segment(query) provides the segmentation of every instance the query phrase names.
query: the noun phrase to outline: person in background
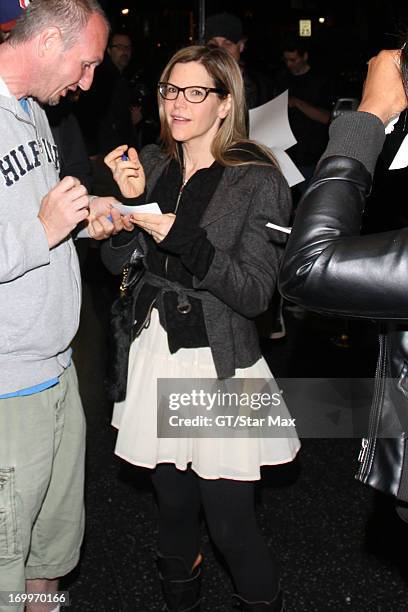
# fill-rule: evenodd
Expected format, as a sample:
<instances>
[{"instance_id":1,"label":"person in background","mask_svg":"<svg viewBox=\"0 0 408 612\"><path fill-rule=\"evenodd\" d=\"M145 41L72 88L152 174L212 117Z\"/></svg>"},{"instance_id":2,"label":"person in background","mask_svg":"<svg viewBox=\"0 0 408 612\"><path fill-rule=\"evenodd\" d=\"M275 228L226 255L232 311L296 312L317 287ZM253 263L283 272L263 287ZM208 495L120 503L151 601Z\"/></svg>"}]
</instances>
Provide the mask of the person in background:
<instances>
[{"instance_id":1,"label":"person in background","mask_svg":"<svg viewBox=\"0 0 408 612\"><path fill-rule=\"evenodd\" d=\"M123 228L124 222L118 212L112 209L113 199L89 198L86 188L72 175L59 180L59 157L42 104L56 105L70 90L90 88L95 69L102 60L108 36L108 23L98 3L93 0L33 0L18 20L8 37L0 46L0 199L2 207L0 226L0 502L1 514L0 561L0 592L38 592L52 595L58 589L58 579L72 570L78 562L84 527L83 497L85 425L76 376L69 345L78 327L81 297L78 262L70 235L79 223L85 224L89 236L102 239ZM27 605L26 611L46 612L59 610L58 601L52 598L38 606ZM20 10L19 1L1 2L0 9L17 16ZM0 14L0 22L10 21ZM1 612L10 608L0 604Z\"/></svg>"},{"instance_id":2,"label":"person in background","mask_svg":"<svg viewBox=\"0 0 408 612\"><path fill-rule=\"evenodd\" d=\"M331 87L329 79L312 68L310 62L309 51L303 38L292 36L287 36L282 45L283 59L286 69L277 76L274 81L275 96L288 89L288 116L291 129L297 141L287 152L304 177L304 181L292 188L292 193L295 212L297 203L305 190L312 175L317 162L324 150L328 137L328 127L331 115L330 108L332 103L331 96ZM264 335L274 340L278 340L286 336L286 310L297 318L305 317L305 310L296 305L284 303L277 290L272 302L269 322L263 317L261 327L264 331Z\"/></svg>"},{"instance_id":3,"label":"person in background","mask_svg":"<svg viewBox=\"0 0 408 612\"><path fill-rule=\"evenodd\" d=\"M225 48L240 66L245 86L245 95L247 110L260 106L274 97L271 80L264 75L251 69L242 61L241 56L245 49L247 39L244 35L242 21L235 15L228 13L220 13L209 16L206 21L205 32L206 40L210 43ZM274 339L279 339L285 336L286 332L282 312L282 302L279 294L276 290L272 298L270 307L266 313L259 317L257 323L260 335ZM249 118L248 115L245 120L249 129Z\"/></svg>"},{"instance_id":4,"label":"person in background","mask_svg":"<svg viewBox=\"0 0 408 612\"><path fill-rule=\"evenodd\" d=\"M76 112L81 129L83 133L89 156L98 164L93 164L97 183L100 173L103 173L103 158L106 153L127 141L131 128L130 103L130 92L128 80L123 73L130 60L132 51L131 41L128 35L120 32L112 32L109 39L108 50L103 62L95 77L92 90L81 96L76 107Z\"/></svg>"},{"instance_id":5,"label":"person in background","mask_svg":"<svg viewBox=\"0 0 408 612\"><path fill-rule=\"evenodd\" d=\"M2 39L5 40L7 37L8 33L12 30L21 14L24 9L27 8L31 0L1 0L0 5L0 31Z\"/></svg>"},{"instance_id":6,"label":"person in background","mask_svg":"<svg viewBox=\"0 0 408 612\"><path fill-rule=\"evenodd\" d=\"M89 192L93 191L91 164L86 149L83 137L78 122L74 113L74 106L76 103L71 95L69 95L56 106L45 106L44 111L45 109L55 143L58 148L59 154L60 170L59 174L61 179L67 176L75 176L86 187Z\"/></svg>"},{"instance_id":7,"label":"person in background","mask_svg":"<svg viewBox=\"0 0 408 612\"><path fill-rule=\"evenodd\" d=\"M260 479L260 466L292 461L300 446L296 433L285 428L279 437L232 437L203 436L175 438L157 437L157 381L162 378L224 379L237 378L273 378L260 350L253 317L266 308L274 288L283 245L281 234L265 227L268 220L284 226L289 218L291 205L288 187L269 150L246 138L244 86L239 65L225 49L213 45L188 47L176 53L164 69L158 87L162 148L152 144L142 151L139 159L135 150L123 145L107 155L106 161L129 204L157 201L163 214L155 215L134 212L131 216L138 228L103 244L102 258L112 273L119 273L135 252L143 253L144 273L135 289L129 358L126 399L115 404L112 423L119 430L115 452L130 463L150 468L159 506L159 548L158 563L167 611L199 610L202 557L200 551L200 510L203 506L212 539L228 563L237 592L235 599L247 612L281 612L283 604L278 568L257 526L254 498L255 482ZM130 160L122 160L126 151Z\"/></svg>"},{"instance_id":8,"label":"person in background","mask_svg":"<svg viewBox=\"0 0 408 612\"><path fill-rule=\"evenodd\" d=\"M289 124L298 143L286 151L305 178L296 188L300 195L304 192L313 173L315 167L326 146L328 138L328 128L331 116L331 108L333 101L331 95L332 88L329 79L324 75L316 71L311 65L309 51L304 40L299 37L290 36L285 39L282 46L283 56L286 70L275 79L274 87L276 95L287 89L289 94L288 103Z\"/></svg>"},{"instance_id":9,"label":"person in background","mask_svg":"<svg viewBox=\"0 0 408 612\"><path fill-rule=\"evenodd\" d=\"M157 142L159 131L158 122L154 116L153 109L153 97L146 82L139 70L133 73L129 73L130 63L132 56L132 43L130 35L122 31L112 33L110 43L107 51L111 60L127 83L129 92L129 104L132 128L132 134L131 141L136 150L141 150L145 145ZM129 141L129 134L127 134L125 140Z\"/></svg>"},{"instance_id":10,"label":"person in background","mask_svg":"<svg viewBox=\"0 0 408 612\"><path fill-rule=\"evenodd\" d=\"M107 50L103 62L97 71L91 90L81 93L73 109L79 124L91 168L92 192L99 196L113 195L119 200L120 194L103 160L107 152L127 141L132 130L131 105L131 95L128 79L125 73L132 56L132 45L130 35L119 30L110 32ZM106 296L106 301L110 303L116 292L116 285L101 263L99 245L91 241L87 246L82 240L78 247L81 254L81 264L83 276L95 290L96 297L101 293ZM95 308L99 311L101 300L95 299Z\"/></svg>"},{"instance_id":11,"label":"person in background","mask_svg":"<svg viewBox=\"0 0 408 612\"><path fill-rule=\"evenodd\" d=\"M131 139L132 145L139 151L148 144L157 143L159 136L160 128L158 120L152 107L152 93L147 85L137 73L130 81L131 105L132 134Z\"/></svg>"},{"instance_id":12,"label":"person in background","mask_svg":"<svg viewBox=\"0 0 408 612\"><path fill-rule=\"evenodd\" d=\"M117 69L121 75L125 72L131 60L133 47L131 38L129 34L123 31L116 31L111 34L107 49L107 53L110 58L112 63Z\"/></svg>"},{"instance_id":13,"label":"person in background","mask_svg":"<svg viewBox=\"0 0 408 612\"><path fill-rule=\"evenodd\" d=\"M205 38L207 42L214 44L226 49L230 54L238 63L241 69L244 82L246 104L248 110L259 106L269 101L273 96L272 85L270 81L266 76L248 67L241 57L245 49L247 39L243 31L242 21L235 15L228 13L218 13L208 17L205 26Z\"/></svg>"}]
</instances>

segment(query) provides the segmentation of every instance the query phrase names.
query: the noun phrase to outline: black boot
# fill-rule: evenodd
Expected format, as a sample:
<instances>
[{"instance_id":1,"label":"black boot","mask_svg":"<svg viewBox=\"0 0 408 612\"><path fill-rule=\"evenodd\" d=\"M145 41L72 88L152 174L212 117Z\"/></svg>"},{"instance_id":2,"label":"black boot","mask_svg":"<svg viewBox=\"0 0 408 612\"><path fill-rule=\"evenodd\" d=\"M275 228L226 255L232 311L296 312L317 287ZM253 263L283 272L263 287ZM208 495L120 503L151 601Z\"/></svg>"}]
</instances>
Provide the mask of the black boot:
<instances>
[{"instance_id":1,"label":"black boot","mask_svg":"<svg viewBox=\"0 0 408 612\"><path fill-rule=\"evenodd\" d=\"M179 557L166 557L158 554L157 558L157 562L164 598L167 605L163 608L163 612L200 612L200 606L201 600L200 596L201 578L201 558L189 572L183 559Z\"/></svg>"},{"instance_id":2,"label":"black boot","mask_svg":"<svg viewBox=\"0 0 408 612\"><path fill-rule=\"evenodd\" d=\"M233 595L234 604L236 604L235 609L239 609L245 612L284 612L284 608L283 595L280 588L278 592L273 600L268 602L266 601L249 602L238 595Z\"/></svg>"}]
</instances>

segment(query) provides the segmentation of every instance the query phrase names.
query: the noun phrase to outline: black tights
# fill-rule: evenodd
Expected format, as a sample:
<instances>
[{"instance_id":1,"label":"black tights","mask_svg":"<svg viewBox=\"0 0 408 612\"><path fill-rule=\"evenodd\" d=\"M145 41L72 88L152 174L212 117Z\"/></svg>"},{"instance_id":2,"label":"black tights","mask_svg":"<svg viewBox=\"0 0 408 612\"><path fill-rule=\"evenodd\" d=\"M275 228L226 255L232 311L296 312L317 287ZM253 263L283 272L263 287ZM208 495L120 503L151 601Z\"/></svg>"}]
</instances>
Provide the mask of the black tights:
<instances>
[{"instance_id":1,"label":"black tights","mask_svg":"<svg viewBox=\"0 0 408 612\"><path fill-rule=\"evenodd\" d=\"M180 471L172 464L159 464L152 474L152 481L157 495L159 507L159 550L162 555L183 557L188 568L192 568L200 549L200 526L199 515L202 504L212 540L225 559L231 572L238 594L249 601L271 600L275 597L278 587L279 577L275 563L260 532L255 515L254 483L224 479L208 480L200 478L189 468L185 471Z\"/></svg>"}]
</instances>

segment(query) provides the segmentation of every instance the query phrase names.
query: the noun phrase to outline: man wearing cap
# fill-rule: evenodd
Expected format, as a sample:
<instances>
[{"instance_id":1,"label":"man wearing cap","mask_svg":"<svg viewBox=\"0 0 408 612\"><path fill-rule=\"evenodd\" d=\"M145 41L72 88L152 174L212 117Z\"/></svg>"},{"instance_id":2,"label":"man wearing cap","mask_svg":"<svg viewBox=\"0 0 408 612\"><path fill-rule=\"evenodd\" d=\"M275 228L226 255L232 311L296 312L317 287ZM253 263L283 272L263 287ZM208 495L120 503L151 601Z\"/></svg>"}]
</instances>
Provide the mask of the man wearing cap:
<instances>
[{"instance_id":1,"label":"man wearing cap","mask_svg":"<svg viewBox=\"0 0 408 612\"><path fill-rule=\"evenodd\" d=\"M78 179L68 176L60 181L58 153L44 112L39 103L54 105L71 90L90 88L95 68L102 60L108 36L108 23L96 0L34 0L30 2L0 0L0 21L8 31L23 7L29 5L0 49L0 473L0 612L8 612L10 602L7 593L41 593L40 605L25 607L28 612L47 612L58 610L58 597L43 597L56 591L59 577L71 571L78 562L84 526L83 502L85 426L75 371L69 346L78 326L81 296L78 261L70 235L79 222L85 224L89 236L100 239L123 228L124 221L112 206L113 198L97 198L92 201ZM13 608L22 612L24 604Z\"/></svg>"},{"instance_id":2,"label":"man wearing cap","mask_svg":"<svg viewBox=\"0 0 408 612\"><path fill-rule=\"evenodd\" d=\"M247 38L244 36L242 22L237 16L227 13L219 13L211 16L206 20L205 31L205 37L207 42L217 45L226 49L230 54L240 65L244 81L246 101L248 109L252 109L265 103L273 97L271 84L266 76L249 69L241 60L241 55L245 49L246 42Z\"/></svg>"},{"instance_id":3,"label":"man wearing cap","mask_svg":"<svg viewBox=\"0 0 408 612\"><path fill-rule=\"evenodd\" d=\"M27 8L30 3L30 0L0 0L0 31L6 32L10 32L16 24L16 21L21 14L21 12Z\"/></svg>"}]
</instances>

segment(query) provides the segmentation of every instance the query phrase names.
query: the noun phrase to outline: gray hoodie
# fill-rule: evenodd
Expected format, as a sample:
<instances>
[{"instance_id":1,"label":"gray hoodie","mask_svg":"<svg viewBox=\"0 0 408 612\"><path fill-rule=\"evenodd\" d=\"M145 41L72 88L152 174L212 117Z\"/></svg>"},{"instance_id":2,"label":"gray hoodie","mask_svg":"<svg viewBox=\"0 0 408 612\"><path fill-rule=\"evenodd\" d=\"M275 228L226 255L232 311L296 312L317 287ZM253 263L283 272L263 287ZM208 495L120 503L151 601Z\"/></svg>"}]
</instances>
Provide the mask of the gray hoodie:
<instances>
[{"instance_id":1,"label":"gray hoodie","mask_svg":"<svg viewBox=\"0 0 408 612\"><path fill-rule=\"evenodd\" d=\"M81 290L78 260L71 238L67 239L49 251L46 235L38 216L41 200L58 182L59 163L57 149L54 143L45 113L34 100L29 99L30 117L24 111L16 98L10 94L4 82L0 77L0 197L1 207L0 230L0 395L35 385L60 375L69 363L70 357L69 345L76 332L79 321Z\"/></svg>"}]
</instances>

